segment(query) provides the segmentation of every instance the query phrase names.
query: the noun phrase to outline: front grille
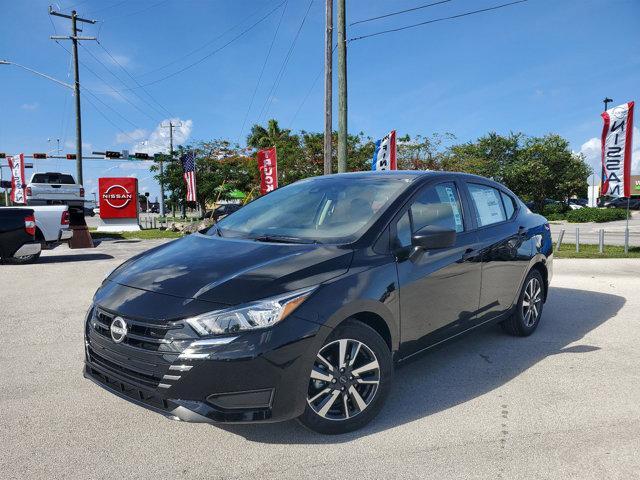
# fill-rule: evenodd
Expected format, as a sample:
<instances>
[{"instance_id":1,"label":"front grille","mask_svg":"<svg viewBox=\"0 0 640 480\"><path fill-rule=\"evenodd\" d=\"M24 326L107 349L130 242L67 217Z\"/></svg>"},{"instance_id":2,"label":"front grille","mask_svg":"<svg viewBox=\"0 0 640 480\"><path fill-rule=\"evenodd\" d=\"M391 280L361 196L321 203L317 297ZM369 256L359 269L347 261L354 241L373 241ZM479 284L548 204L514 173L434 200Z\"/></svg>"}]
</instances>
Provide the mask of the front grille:
<instances>
[{"instance_id":1,"label":"front grille","mask_svg":"<svg viewBox=\"0 0 640 480\"><path fill-rule=\"evenodd\" d=\"M153 351L175 351L171 346L174 332L183 328L182 323L171 322L165 325L161 325L125 318L128 331L126 336L122 343L137 348ZM91 320L91 325L96 333L106 338L111 339L110 327L113 320L117 315L98 308L97 307Z\"/></svg>"},{"instance_id":2,"label":"front grille","mask_svg":"<svg viewBox=\"0 0 640 480\"><path fill-rule=\"evenodd\" d=\"M86 327L87 349L87 358L90 365L97 368L111 378L117 378L143 389L168 389L180 377L169 371L172 364L188 343L189 334L178 321L159 324L121 316L127 324L127 331L122 342L115 342L111 335L111 324L118 315L96 307Z\"/></svg>"}]
</instances>

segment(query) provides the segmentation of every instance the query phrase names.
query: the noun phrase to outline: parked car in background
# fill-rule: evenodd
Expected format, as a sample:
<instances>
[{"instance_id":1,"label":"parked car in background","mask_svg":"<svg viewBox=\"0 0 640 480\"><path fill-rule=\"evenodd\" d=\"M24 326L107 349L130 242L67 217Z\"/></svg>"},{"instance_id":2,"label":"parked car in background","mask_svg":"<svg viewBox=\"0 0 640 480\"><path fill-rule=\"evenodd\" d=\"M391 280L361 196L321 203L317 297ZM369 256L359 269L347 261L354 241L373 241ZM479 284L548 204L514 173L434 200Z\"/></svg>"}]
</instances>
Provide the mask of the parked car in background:
<instances>
[{"instance_id":1,"label":"parked car in background","mask_svg":"<svg viewBox=\"0 0 640 480\"><path fill-rule=\"evenodd\" d=\"M205 213L205 218L211 218L216 222L220 220L226 216L237 211L241 209L243 205L238 203L229 203L217 206L213 211L209 211Z\"/></svg>"},{"instance_id":2,"label":"parked car in background","mask_svg":"<svg viewBox=\"0 0 640 480\"><path fill-rule=\"evenodd\" d=\"M74 207L84 208L84 188L80 185L76 183L72 175L58 172L48 172L44 173L34 173L26 188L26 195L27 205L41 205L64 204Z\"/></svg>"},{"instance_id":3,"label":"parked car in background","mask_svg":"<svg viewBox=\"0 0 640 480\"><path fill-rule=\"evenodd\" d=\"M582 198L572 198L568 200L568 204L571 206L572 205L578 205L582 207L586 207L588 204L588 199Z\"/></svg>"},{"instance_id":4,"label":"parked car in background","mask_svg":"<svg viewBox=\"0 0 640 480\"><path fill-rule=\"evenodd\" d=\"M297 418L308 428L329 435L360 429L376 416L390 391L398 388L397 401L406 385L392 383L392 368L417 354L488 323L499 323L509 335L530 336L539 325L552 273L553 249L549 225L544 217L531 213L509 189L484 177L446 172L387 171L330 175L302 180L262 196L214 225L204 234L196 233L162 245L125 262L106 278L94 296L85 324L85 376L116 395L171 418L194 422L271 422ZM514 348L525 349L520 341Z\"/></svg>"},{"instance_id":5,"label":"parked car in background","mask_svg":"<svg viewBox=\"0 0 640 480\"><path fill-rule=\"evenodd\" d=\"M11 207L13 208L31 210L34 212L36 229L35 234L36 241L40 242L43 250L54 248L60 244L66 242L71 238L73 233L70 229L70 218L69 207L66 205L48 205L44 206Z\"/></svg>"},{"instance_id":6,"label":"parked car in background","mask_svg":"<svg viewBox=\"0 0 640 480\"><path fill-rule=\"evenodd\" d=\"M626 209L628 203L629 209L636 210L640 210L640 198L636 198L632 197L628 199L624 197L619 197L614 199L605 200L603 206L606 208L621 208Z\"/></svg>"},{"instance_id":7,"label":"parked car in background","mask_svg":"<svg viewBox=\"0 0 640 480\"><path fill-rule=\"evenodd\" d=\"M36 261L39 258L41 249L41 243L36 240L36 221L33 209L25 208L2 207L0 210L0 260L15 263L28 263Z\"/></svg>"}]
</instances>

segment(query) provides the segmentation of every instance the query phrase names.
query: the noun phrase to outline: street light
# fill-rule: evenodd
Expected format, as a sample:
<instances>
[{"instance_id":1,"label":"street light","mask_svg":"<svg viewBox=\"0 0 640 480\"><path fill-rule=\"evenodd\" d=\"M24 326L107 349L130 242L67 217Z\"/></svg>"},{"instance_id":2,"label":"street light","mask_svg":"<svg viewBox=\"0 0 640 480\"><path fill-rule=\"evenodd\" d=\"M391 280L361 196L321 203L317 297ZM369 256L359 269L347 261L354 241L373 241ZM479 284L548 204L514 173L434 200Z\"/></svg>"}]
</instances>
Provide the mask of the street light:
<instances>
[{"instance_id":1,"label":"street light","mask_svg":"<svg viewBox=\"0 0 640 480\"><path fill-rule=\"evenodd\" d=\"M37 75L41 76L61 85L73 90L73 86L41 72L34 70L23 65L5 60L0 60L0 65L13 65L17 67L21 68Z\"/></svg>"}]
</instances>

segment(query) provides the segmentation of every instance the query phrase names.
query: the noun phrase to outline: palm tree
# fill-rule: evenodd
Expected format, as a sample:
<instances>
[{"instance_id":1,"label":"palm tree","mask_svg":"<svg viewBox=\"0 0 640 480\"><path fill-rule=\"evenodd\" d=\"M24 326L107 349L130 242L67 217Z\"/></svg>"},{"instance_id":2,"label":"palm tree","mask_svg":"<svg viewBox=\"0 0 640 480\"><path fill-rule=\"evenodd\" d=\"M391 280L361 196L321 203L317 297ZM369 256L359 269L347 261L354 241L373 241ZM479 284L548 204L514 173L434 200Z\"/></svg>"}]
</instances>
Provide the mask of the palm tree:
<instances>
[{"instance_id":1,"label":"palm tree","mask_svg":"<svg viewBox=\"0 0 640 480\"><path fill-rule=\"evenodd\" d=\"M257 124L253 125L250 133L247 138L247 145L256 148L267 148L286 143L290 138L291 129L281 129L278 124L278 121L274 119L270 119L267 124L266 128Z\"/></svg>"}]
</instances>

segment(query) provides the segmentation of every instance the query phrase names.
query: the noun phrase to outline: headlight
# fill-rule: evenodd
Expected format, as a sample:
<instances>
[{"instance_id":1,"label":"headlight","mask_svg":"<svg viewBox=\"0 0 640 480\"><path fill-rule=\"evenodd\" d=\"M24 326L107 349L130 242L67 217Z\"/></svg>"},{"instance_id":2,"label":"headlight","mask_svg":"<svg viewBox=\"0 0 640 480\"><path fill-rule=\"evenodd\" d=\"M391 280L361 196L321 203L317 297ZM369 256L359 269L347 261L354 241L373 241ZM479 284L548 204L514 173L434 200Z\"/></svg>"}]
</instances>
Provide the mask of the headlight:
<instances>
[{"instance_id":1,"label":"headlight","mask_svg":"<svg viewBox=\"0 0 640 480\"><path fill-rule=\"evenodd\" d=\"M283 295L254 302L241 306L228 309L210 312L185 320L200 336L235 333L242 331L265 328L271 326L284 319L306 300L317 287L312 287Z\"/></svg>"}]
</instances>

